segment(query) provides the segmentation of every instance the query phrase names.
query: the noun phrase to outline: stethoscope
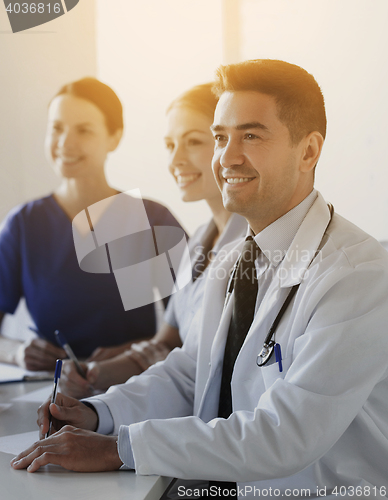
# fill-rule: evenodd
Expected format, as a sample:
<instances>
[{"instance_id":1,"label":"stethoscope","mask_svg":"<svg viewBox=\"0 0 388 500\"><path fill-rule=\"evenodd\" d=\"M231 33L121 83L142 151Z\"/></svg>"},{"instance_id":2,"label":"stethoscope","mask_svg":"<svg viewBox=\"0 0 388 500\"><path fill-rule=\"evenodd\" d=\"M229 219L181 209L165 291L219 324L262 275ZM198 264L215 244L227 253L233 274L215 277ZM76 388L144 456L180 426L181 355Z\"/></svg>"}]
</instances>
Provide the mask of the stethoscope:
<instances>
[{"instance_id":1,"label":"stethoscope","mask_svg":"<svg viewBox=\"0 0 388 500\"><path fill-rule=\"evenodd\" d=\"M270 360L275 351L275 360L279 365L279 371L283 372L282 363L281 347L279 343L276 343L274 339L277 328L289 305L296 293L300 285L300 282L292 287L274 321L271 326L265 339L261 350L257 356L256 361L257 366L262 367ZM228 282L226 298L225 297L224 310L229 300L230 296L233 291L235 283L237 271L240 263L241 255L234 266ZM330 204L328 204L330 212L330 218L324 232L324 236L332 220L334 212L334 207ZM311 261L312 262L320 250L320 244L318 249Z\"/></svg>"}]
</instances>

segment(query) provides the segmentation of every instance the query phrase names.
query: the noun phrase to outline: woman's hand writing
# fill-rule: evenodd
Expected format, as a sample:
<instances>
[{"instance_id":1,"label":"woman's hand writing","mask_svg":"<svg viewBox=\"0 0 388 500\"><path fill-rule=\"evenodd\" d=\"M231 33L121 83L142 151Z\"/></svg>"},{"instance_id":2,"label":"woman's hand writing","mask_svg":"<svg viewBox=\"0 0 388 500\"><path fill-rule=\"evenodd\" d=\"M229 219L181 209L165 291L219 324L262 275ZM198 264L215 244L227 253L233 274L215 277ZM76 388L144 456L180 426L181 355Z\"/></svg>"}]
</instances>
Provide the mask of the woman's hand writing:
<instances>
[{"instance_id":1,"label":"woman's hand writing","mask_svg":"<svg viewBox=\"0 0 388 500\"><path fill-rule=\"evenodd\" d=\"M66 357L65 351L61 348L41 338L35 338L21 344L17 350L15 356L15 363L28 370L35 371L44 371L42 370L54 371L56 359L61 359Z\"/></svg>"},{"instance_id":2,"label":"woman's hand writing","mask_svg":"<svg viewBox=\"0 0 388 500\"><path fill-rule=\"evenodd\" d=\"M157 342L152 340L132 344L131 349L125 353L130 357L144 370L145 370L157 362L165 359L171 350L168 346L162 342Z\"/></svg>"}]
</instances>

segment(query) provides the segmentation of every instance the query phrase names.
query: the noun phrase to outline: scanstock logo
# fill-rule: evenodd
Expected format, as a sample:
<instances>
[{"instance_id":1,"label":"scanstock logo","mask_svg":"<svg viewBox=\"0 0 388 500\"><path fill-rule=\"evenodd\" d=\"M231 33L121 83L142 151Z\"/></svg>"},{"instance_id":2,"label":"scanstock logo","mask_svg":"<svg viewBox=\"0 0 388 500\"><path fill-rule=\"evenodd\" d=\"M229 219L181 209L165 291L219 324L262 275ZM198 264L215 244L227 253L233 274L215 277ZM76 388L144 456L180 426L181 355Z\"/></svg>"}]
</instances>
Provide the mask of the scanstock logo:
<instances>
[{"instance_id":1,"label":"scanstock logo","mask_svg":"<svg viewBox=\"0 0 388 500\"><path fill-rule=\"evenodd\" d=\"M144 204L138 189L110 197L92 205L78 214L72 221L73 237L79 266L83 271L93 273L113 273L116 281L125 311L155 302L155 300L169 296L185 286L191 281L192 275L190 266L178 271L181 258L190 261L189 252L184 231L177 226L155 226L151 227Z\"/></svg>"},{"instance_id":2,"label":"scanstock logo","mask_svg":"<svg viewBox=\"0 0 388 500\"><path fill-rule=\"evenodd\" d=\"M46 0L42 2L34 0L3 0L6 9L13 33L23 31L48 22L61 16L75 7L79 2L79 0Z\"/></svg>"}]
</instances>

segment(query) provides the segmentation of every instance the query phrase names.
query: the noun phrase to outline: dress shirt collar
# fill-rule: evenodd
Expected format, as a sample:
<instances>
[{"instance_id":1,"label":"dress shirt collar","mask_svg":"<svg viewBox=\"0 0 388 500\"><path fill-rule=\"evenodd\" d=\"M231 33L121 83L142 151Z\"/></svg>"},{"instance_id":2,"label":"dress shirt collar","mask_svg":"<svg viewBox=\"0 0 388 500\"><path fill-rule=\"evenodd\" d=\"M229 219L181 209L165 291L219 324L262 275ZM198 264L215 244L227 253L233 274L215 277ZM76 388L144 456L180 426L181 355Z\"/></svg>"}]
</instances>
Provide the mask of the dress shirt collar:
<instances>
[{"instance_id":1,"label":"dress shirt collar","mask_svg":"<svg viewBox=\"0 0 388 500\"><path fill-rule=\"evenodd\" d=\"M226 225L223 231L217 240L213 248L209 252L209 257L211 261L224 245L242 237L247 228L249 229L248 223L244 217L236 213L232 213L228 220ZM217 234L217 227L213 218L211 219L208 224L201 238L202 246L206 247L206 245L209 240L212 242Z\"/></svg>"},{"instance_id":2,"label":"dress shirt collar","mask_svg":"<svg viewBox=\"0 0 388 500\"><path fill-rule=\"evenodd\" d=\"M253 236L255 241L269 262L276 267L283 259L295 236L304 219L317 197L317 192L314 188L311 193L299 204L291 210L268 226L255 236L249 227L249 234Z\"/></svg>"},{"instance_id":3,"label":"dress shirt collar","mask_svg":"<svg viewBox=\"0 0 388 500\"><path fill-rule=\"evenodd\" d=\"M226 244L234 240L242 237L245 231L244 228L248 227L248 223L244 217L236 213L232 213L228 220L223 232L222 232L212 250L213 254L216 255L221 248Z\"/></svg>"}]
</instances>

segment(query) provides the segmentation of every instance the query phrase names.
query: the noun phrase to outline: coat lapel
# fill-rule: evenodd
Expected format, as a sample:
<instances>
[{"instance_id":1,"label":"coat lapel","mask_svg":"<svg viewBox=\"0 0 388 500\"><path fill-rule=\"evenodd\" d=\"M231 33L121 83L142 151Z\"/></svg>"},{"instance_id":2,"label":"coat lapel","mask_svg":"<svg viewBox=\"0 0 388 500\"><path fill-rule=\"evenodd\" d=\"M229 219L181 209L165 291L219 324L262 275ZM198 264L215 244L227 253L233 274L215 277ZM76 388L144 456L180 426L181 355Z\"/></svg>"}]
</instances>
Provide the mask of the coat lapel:
<instances>
[{"instance_id":1,"label":"coat lapel","mask_svg":"<svg viewBox=\"0 0 388 500\"><path fill-rule=\"evenodd\" d=\"M232 384L241 384L250 372L246 367L255 365L257 355L261 348L269 330L288 294L292 286L301 282L318 250L327 227L330 221L330 212L322 196L318 192L318 197L309 211L299 229L282 262L278 267L270 285L259 307L241 350L237 358L232 380ZM205 288L200 343L198 355L198 370L197 374L198 394L200 402L197 410L203 413L205 419L210 418L215 409L214 399L220 384L220 374L227 334L233 307L233 293L224 311L223 307L229 274L243 246L245 240L241 240L220 263L212 268ZM288 346L288 328L279 328L276 339L282 346L283 356L287 356Z\"/></svg>"},{"instance_id":2,"label":"coat lapel","mask_svg":"<svg viewBox=\"0 0 388 500\"><path fill-rule=\"evenodd\" d=\"M219 260L215 261L210 269L204 292L203 306L197 362L196 387L197 400L195 404L197 409L196 414L202 408L205 395L208 391L211 382L219 369L222 362L227 334L233 307L233 293L229 298L229 300L225 307L225 302L226 294L230 277L233 267L239 256L244 243L244 239L240 239L235 245L228 248L228 252L224 252L225 248L219 252Z\"/></svg>"},{"instance_id":3,"label":"coat lapel","mask_svg":"<svg viewBox=\"0 0 388 500\"><path fill-rule=\"evenodd\" d=\"M232 380L242 378L248 364L256 363L256 358L262 347L265 339L276 317L293 286L301 283L317 253L330 220L330 211L323 197L318 192L318 197L304 219L282 262L278 267L271 283L259 307L240 352L237 358ZM289 350L289 328L281 327L281 322L276 333L276 340L281 346L283 357L287 359ZM288 306L290 310L295 302L295 297Z\"/></svg>"}]
</instances>

